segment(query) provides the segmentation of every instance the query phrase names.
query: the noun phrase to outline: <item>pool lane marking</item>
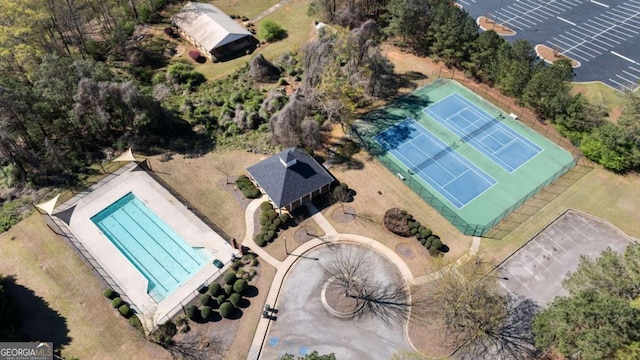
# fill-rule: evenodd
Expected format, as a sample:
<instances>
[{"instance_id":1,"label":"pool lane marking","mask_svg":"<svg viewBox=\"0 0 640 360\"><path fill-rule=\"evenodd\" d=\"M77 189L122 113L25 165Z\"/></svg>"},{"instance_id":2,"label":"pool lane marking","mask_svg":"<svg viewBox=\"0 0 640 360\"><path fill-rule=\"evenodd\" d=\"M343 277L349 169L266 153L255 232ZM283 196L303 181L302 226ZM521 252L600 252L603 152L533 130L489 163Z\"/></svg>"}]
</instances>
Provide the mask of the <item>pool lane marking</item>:
<instances>
[{"instance_id":1,"label":"pool lane marking","mask_svg":"<svg viewBox=\"0 0 640 360\"><path fill-rule=\"evenodd\" d=\"M597 1L593 0L591 0L591 3L595 3L594 4L602 6L606 8L609 8L609 5L601 3Z\"/></svg>"},{"instance_id":2,"label":"pool lane marking","mask_svg":"<svg viewBox=\"0 0 640 360\"><path fill-rule=\"evenodd\" d=\"M559 17L561 16L556 16L556 17L558 20L563 21L570 25L575 26L576 26L576 23L570 21L566 19Z\"/></svg>"},{"instance_id":3,"label":"pool lane marking","mask_svg":"<svg viewBox=\"0 0 640 360\"><path fill-rule=\"evenodd\" d=\"M621 58L634 64L638 64L639 63L631 59L616 52L612 51L610 51L610 53Z\"/></svg>"}]
</instances>

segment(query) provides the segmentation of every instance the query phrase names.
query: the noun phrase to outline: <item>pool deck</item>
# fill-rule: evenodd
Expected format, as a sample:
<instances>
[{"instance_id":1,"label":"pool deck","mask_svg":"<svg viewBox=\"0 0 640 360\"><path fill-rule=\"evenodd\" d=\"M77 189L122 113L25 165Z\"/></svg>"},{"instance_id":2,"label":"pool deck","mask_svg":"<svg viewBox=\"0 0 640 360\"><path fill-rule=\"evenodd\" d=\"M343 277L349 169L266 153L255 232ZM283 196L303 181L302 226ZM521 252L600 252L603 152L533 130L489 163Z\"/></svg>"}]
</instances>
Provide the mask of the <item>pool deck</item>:
<instances>
[{"instance_id":1,"label":"pool deck","mask_svg":"<svg viewBox=\"0 0 640 360\"><path fill-rule=\"evenodd\" d=\"M179 311L198 293L198 289L212 282L230 266L233 253L239 256L239 251L234 249L231 245L215 232L136 163L125 165L121 170L83 192L56 208L56 214L64 213L65 222L72 233L84 246L120 288L138 314L145 329L149 331L156 325L164 322ZM174 292L157 304L147 292L148 281L99 229L91 220L93 216L131 191L186 242L193 247L204 247L215 258L224 263L224 269L218 269L211 262L184 283Z\"/></svg>"}]
</instances>

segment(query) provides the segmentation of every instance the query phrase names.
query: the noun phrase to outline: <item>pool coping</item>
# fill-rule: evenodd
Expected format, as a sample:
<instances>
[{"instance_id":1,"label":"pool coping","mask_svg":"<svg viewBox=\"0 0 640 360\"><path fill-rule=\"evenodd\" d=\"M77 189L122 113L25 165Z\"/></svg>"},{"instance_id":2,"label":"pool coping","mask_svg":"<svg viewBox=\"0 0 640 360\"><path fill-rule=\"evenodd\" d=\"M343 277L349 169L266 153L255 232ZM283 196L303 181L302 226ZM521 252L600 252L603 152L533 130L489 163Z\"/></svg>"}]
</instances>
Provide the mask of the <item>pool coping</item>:
<instances>
[{"instance_id":1,"label":"pool coping","mask_svg":"<svg viewBox=\"0 0 640 360\"><path fill-rule=\"evenodd\" d=\"M137 314L146 331L150 331L158 325L165 322L184 308L189 301L199 294L198 290L214 281L231 265L231 260L234 255L239 256L239 251L232 248L230 244L192 212L187 205L182 203L167 189L153 178L140 164L131 163L56 208L55 216L61 219L73 235L86 249L108 276L112 278ZM147 292L148 281L99 229L91 220L93 216L129 192L133 192L144 204L170 227L188 244L195 247L204 247L214 258L223 262L224 267L220 270L211 263L207 264L162 301L156 303Z\"/></svg>"}]
</instances>

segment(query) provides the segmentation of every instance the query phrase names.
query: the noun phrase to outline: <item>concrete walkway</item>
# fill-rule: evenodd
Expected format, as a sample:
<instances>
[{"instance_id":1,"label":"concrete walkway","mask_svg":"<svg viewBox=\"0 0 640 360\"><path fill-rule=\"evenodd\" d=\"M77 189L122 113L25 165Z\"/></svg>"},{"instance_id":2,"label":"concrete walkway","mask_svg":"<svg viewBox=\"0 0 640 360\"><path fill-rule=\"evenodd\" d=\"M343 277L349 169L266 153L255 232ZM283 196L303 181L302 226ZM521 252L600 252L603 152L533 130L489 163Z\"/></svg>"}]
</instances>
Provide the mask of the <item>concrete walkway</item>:
<instances>
[{"instance_id":1,"label":"concrete walkway","mask_svg":"<svg viewBox=\"0 0 640 360\"><path fill-rule=\"evenodd\" d=\"M305 205L313 215L311 217L324 232L324 236L305 242L295 249L295 254L290 254L284 261L280 261L271 256L262 248L256 245L252 238L253 236L255 213L262 202L267 200L266 196L252 201L247 208L245 215L246 231L242 244L268 263L277 269L266 299L266 303L277 308L277 300L286 276L288 272L300 257L312 249L329 243L348 242L361 244L370 247L389 259L396 266L407 283L411 285L425 283L440 278L442 270L415 278L408 267L399 255L378 241L367 237L355 234L346 234L338 233L321 212L316 209L309 201ZM261 353L268 334L271 321L265 318L261 318L256 329L247 359L252 360L260 360ZM469 251L450 266L457 266L465 262L476 253L480 244L480 238L474 237Z\"/></svg>"}]
</instances>

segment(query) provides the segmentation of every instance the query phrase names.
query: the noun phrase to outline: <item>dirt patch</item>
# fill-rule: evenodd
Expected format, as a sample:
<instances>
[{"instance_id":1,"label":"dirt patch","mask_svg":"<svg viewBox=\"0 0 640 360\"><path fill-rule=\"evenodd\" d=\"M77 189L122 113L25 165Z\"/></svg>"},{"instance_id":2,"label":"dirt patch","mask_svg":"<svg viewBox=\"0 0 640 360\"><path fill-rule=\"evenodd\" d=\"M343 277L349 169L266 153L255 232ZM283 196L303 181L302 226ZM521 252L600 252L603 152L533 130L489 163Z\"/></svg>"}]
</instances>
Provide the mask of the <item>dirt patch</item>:
<instances>
[{"instance_id":1,"label":"dirt patch","mask_svg":"<svg viewBox=\"0 0 640 360\"><path fill-rule=\"evenodd\" d=\"M433 357L439 358L443 357L447 357L452 354L456 347L451 344L444 330L445 326L446 325L437 320L428 318L419 318L417 319L412 317L408 323L407 333L411 342L421 353L426 354L428 358Z\"/></svg>"},{"instance_id":2,"label":"dirt patch","mask_svg":"<svg viewBox=\"0 0 640 360\"><path fill-rule=\"evenodd\" d=\"M580 63L576 60L570 58L564 55L557 50L541 44L535 45L535 50L538 56L544 60L545 62L552 63L559 60L565 59L569 59L571 62L571 66L575 68L580 66Z\"/></svg>"},{"instance_id":3,"label":"dirt patch","mask_svg":"<svg viewBox=\"0 0 640 360\"><path fill-rule=\"evenodd\" d=\"M477 20L477 24L481 27L480 28L486 31L489 30L494 30L498 35L505 36L512 36L516 35L516 31L509 28L503 24L498 24L484 16L480 16Z\"/></svg>"},{"instance_id":4,"label":"dirt patch","mask_svg":"<svg viewBox=\"0 0 640 360\"><path fill-rule=\"evenodd\" d=\"M347 295L345 291L345 287L337 281L333 281L327 286L324 294L327 306L333 310L341 314L349 314L355 312L360 305L360 302L356 298Z\"/></svg>"},{"instance_id":5,"label":"dirt patch","mask_svg":"<svg viewBox=\"0 0 640 360\"><path fill-rule=\"evenodd\" d=\"M331 215L331 217L334 221L342 223L348 223L354 221L356 217L356 211L354 207L348 206L343 206L345 207L340 206L335 208Z\"/></svg>"}]
</instances>

